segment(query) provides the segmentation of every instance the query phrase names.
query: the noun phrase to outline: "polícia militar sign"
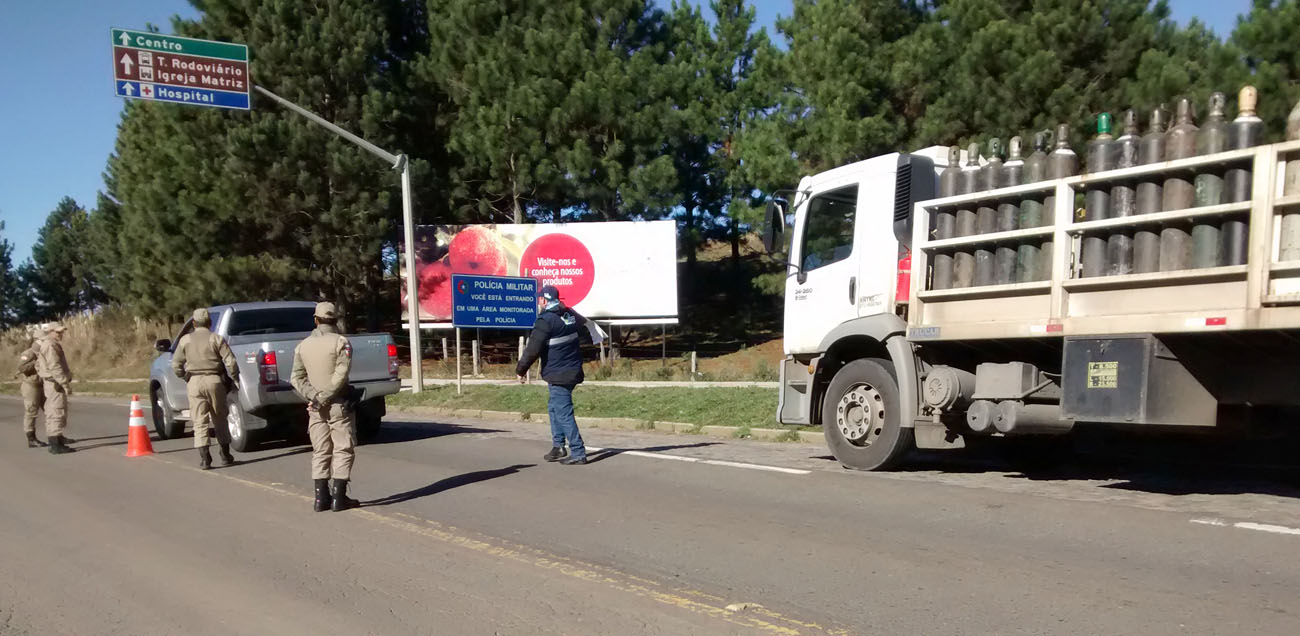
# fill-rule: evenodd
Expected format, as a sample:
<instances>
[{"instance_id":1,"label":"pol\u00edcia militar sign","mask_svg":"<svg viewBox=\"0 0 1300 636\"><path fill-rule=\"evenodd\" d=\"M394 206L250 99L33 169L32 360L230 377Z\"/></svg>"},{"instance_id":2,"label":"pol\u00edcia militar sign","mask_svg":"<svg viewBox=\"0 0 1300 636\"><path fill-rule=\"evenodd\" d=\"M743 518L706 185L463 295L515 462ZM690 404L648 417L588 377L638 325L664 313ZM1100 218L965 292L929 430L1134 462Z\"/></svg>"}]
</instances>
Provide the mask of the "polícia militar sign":
<instances>
[{"instance_id":1,"label":"pol\u00edcia militar sign","mask_svg":"<svg viewBox=\"0 0 1300 636\"><path fill-rule=\"evenodd\" d=\"M451 277L453 326L459 328L510 329L532 329L538 313L537 282L534 278L516 277L464 275L456 274Z\"/></svg>"}]
</instances>

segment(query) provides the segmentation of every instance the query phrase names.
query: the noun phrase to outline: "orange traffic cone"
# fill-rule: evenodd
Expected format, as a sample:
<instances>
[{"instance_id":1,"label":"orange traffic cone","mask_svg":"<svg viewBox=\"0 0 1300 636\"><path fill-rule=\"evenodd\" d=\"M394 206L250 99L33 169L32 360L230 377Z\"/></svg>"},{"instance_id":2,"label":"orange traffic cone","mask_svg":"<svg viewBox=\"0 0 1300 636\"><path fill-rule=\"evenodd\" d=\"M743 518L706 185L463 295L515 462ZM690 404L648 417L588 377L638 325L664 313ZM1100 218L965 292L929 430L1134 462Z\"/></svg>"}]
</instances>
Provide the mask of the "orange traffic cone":
<instances>
[{"instance_id":1,"label":"orange traffic cone","mask_svg":"<svg viewBox=\"0 0 1300 636\"><path fill-rule=\"evenodd\" d=\"M154 454L149 433L144 418L138 395L133 395L130 409L128 443L126 457L140 457Z\"/></svg>"}]
</instances>

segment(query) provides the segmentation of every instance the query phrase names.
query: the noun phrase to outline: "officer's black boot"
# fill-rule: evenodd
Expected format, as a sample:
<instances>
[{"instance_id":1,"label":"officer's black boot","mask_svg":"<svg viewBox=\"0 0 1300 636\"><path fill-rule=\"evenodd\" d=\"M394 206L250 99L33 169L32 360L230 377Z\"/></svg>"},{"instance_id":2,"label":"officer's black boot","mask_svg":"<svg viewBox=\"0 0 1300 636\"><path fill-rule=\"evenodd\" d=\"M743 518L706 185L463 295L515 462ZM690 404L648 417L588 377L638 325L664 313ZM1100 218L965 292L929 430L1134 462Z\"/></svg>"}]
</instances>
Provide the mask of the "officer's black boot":
<instances>
[{"instance_id":1,"label":"officer's black boot","mask_svg":"<svg viewBox=\"0 0 1300 636\"><path fill-rule=\"evenodd\" d=\"M199 448L201 462L199 466L202 470L207 470L211 468L212 464L212 459L210 451L207 445Z\"/></svg>"},{"instance_id":2,"label":"officer's black boot","mask_svg":"<svg viewBox=\"0 0 1300 636\"><path fill-rule=\"evenodd\" d=\"M78 441L65 435L61 435L60 438L61 444L65 446L72 443L76 443Z\"/></svg>"},{"instance_id":3,"label":"officer's black boot","mask_svg":"<svg viewBox=\"0 0 1300 636\"><path fill-rule=\"evenodd\" d=\"M347 496L347 490L348 480L338 479L333 479L332 502L332 510L336 512L358 507L360 502Z\"/></svg>"},{"instance_id":4,"label":"officer's black boot","mask_svg":"<svg viewBox=\"0 0 1300 636\"><path fill-rule=\"evenodd\" d=\"M314 512L322 512L331 508L332 502L328 479L314 479L315 491Z\"/></svg>"},{"instance_id":5,"label":"officer's black boot","mask_svg":"<svg viewBox=\"0 0 1300 636\"><path fill-rule=\"evenodd\" d=\"M55 435L49 437L49 452L52 454L65 454L75 452L75 450L66 446L62 435Z\"/></svg>"},{"instance_id":6,"label":"officer's black boot","mask_svg":"<svg viewBox=\"0 0 1300 636\"><path fill-rule=\"evenodd\" d=\"M36 437L35 432L27 432L26 435L27 440L27 444L29 448L35 448L45 446L46 444L39 441Z\"/></svg>"},{"instance_id":7,"label":"officer's black boot","mask_svg":"<svg viewBox=\"0 0 1300 636\"><path fill-rule=\"evenodd\" d=\"M563 459L568 456L567 448L563 446L553 446L551 450L544 456L544 460L550 462L555 462Z\"/></svg>"},{"instance_id":8,"label":"officer's black boot","mask_svg":"<svg viewBox=\"0 0 1300 636\"><path fill-rule=\"evenodd\" d=\"M222 444L220 447L220 455L222 466L229 466L234 464L234 459L230 451L230 448L228 444Z\"/></svg>"}]
</instances>

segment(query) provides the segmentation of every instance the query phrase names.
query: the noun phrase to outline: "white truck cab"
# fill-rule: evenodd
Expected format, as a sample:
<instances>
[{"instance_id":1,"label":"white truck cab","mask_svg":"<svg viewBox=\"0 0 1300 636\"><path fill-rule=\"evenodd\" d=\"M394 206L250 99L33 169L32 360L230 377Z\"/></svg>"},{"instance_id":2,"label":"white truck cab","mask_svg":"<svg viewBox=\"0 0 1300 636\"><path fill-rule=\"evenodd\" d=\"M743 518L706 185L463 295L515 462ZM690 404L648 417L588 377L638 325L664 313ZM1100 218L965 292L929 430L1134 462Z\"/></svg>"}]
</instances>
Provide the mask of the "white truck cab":
<instances>
[{"instance_id":1,"label":"white truck cab","mask_svg":"<svg viewBox=\"0 0 1300 636\"><path fill-rule=\"evenodd\" d=\"M937 182L936 159L947 151L938 146L914 153L883 155L803 178L792 198L794 221L790 239L784 310L785 333L779 414L782 424L817 424L823 414L819 400L832 374L844 365L862 358L897 377L916 375L906 341L905 305L909 287L907 266L912 235L912 211L916 202L933 198ZM857 446L841 450L848 455L858 449L894 455L884 444L874 444L887 431L865 400L898 401L901 396L875 388L850 394L843 405L845 416L840 418L847 436L859 438ZM775 207L768 227L776 229L783 227L785 211ZM902 387L908 401L915 399L915 386ZM884 353L889 346L899 350L895 358ZM909 432L895 431L897 437L906 437Z\"/></svg>"}]
</instances>

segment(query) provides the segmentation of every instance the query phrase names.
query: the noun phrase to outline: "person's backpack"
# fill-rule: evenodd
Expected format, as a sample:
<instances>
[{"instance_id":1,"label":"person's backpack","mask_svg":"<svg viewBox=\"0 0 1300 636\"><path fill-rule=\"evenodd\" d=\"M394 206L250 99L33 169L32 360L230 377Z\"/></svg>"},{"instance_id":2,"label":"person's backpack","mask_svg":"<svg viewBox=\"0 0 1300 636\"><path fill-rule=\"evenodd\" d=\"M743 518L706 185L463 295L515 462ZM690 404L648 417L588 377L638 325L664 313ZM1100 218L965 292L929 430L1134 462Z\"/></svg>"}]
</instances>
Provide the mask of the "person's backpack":
<instances>
[{"instance_id":1,"label":"person's backpack","mask_svg":"<svg viewBox=\"0 0 1300 636\"><path fill-rule=\"evenodd\" d=\"M37 353L34 349L27 349L21 354L19 359L18 370L19 375L30 377L36 375Z\"/></svg>"}]
</instances>

